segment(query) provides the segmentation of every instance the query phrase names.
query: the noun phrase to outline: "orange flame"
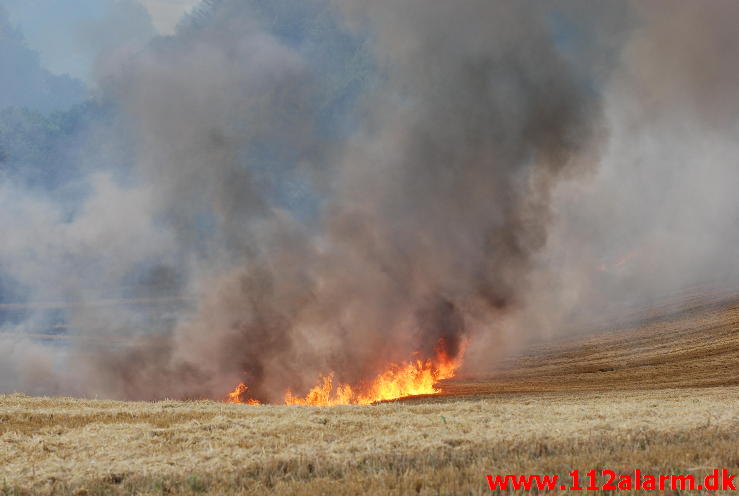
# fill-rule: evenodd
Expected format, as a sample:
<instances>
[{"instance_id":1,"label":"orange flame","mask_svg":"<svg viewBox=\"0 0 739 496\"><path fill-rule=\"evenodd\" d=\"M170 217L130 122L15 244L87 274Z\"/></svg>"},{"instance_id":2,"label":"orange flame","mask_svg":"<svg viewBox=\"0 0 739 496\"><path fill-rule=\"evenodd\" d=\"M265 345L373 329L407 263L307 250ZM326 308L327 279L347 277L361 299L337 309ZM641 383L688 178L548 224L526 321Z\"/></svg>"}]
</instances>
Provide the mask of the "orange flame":
<instances>
[{"instance_id":1,"label":"orange flame","mask_svg":"<svg viewBox=\"0 0 739 496\"><path fill-rule=\"evenodd\" d=\"M225 399L225 403L237 404L258 405L261 403L258 400L248 397L248 387L245 383L240 383L232 392L227 395Z\"/></svg>"},{"instance_id":2,"label":"orange flame","mask_svg":"<svg viewBox=\"0 0 739 496\"><path fill-rule=\"evenodd\" d=\"M326 406L356 404L363 405L410 396L437 394L441 391L435 386L438 381L453 377L462 362L466 342L464 342L457 357L451 359L446 352L445 344L442 339L436 347L436 358L423 360L418 359L405 362L401 364L390 364L386 370L361 387L354 387L344 383L334 384L334 371L322 376L318 385L314 387L303 397L294 396L289 389L283 398L286 405L303 405ZM247 399L247 386L242 383L228 396L226 402L233 403L259 404L257 400Z\"/></svg>"}]
</instances>

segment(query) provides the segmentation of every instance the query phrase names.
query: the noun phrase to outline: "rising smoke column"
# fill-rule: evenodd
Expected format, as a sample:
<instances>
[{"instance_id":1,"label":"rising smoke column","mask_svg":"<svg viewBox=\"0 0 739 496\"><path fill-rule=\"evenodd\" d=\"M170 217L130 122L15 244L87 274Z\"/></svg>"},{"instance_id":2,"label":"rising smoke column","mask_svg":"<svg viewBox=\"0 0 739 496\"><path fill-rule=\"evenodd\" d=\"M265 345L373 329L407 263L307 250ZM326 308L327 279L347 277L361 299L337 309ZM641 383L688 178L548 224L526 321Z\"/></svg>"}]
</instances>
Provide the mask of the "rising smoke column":
<instances>
[{"instance_id":1,"label":"rising smoke column","mask_svg":"<svg viewBox=\"0 0 739 496\"><path fill-rule=\"evenodd\" d=\"M304 391L322 374L334 369L338 381L354 383L373 376L390 362L406 360L416 351L427 357L442 338L451 356L457 354L462 339L496 333L496 317L517 308L527 288L533 255L546 245L552 190L560 178L578 175L594 166L603 135L598 75L569 59L557 40L556 16L571 16L573 4L511 3L470 0L455 4L410 0L405 2L339 3L307 2L325 19L344 23L345 36L366 37L366 51L378 74L364 83L353 114L354 131L345 136L323 130L321 102L332 98L337 78L328 75L304 52L270 30L270 20L256 3L218 2L175 37L164 39L107 79L108 90L120 100L138 136L138 172L155 187L159 204L155 212L172 225L179 241L193 255L187 269L200 302L194 315L181 321L171 334L142 338L126 351L94 353L91 390L128 398L221 396L242 380L260 400L279 401L285 390ZM308 189L317 213L306 220L297 215L306 205L287 207L280 200L280 187L290 180ZM296 7L287 1L274 11ZM263 171L266 158L274 170Z\"/></svg>"}]
</instances>

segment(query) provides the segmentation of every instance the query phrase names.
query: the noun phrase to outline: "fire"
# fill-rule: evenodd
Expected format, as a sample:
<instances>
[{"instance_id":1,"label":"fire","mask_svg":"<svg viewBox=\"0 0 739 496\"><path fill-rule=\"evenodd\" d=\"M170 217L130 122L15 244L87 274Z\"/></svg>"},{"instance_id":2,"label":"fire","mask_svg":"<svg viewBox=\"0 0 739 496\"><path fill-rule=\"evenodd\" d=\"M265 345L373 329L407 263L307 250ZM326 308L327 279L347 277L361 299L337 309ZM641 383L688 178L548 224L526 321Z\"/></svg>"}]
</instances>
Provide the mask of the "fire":
<instances>
[{"instance_id":1,"label":"fire","mask_svg":"<svg viewBox=\"0 0 739 496\"><path fill-rule=\"evenodd\" d=\"M239 404L255 405L259 405L261 403L259 401L248 397L248 387L245 383L240 383L234 390L226 396L225 401L226 403Z\"/></svg>"},{"instance_id":2,"label":"fire","mask_svg":"<svg viewBox=\"0 0 739 496\"><path fill-rule=\"evenodd\" d=\"M398 364L390 364L387 369L365 384L353 387L344 383L335 384L334 371L321 377L320 382L303 397L294 396L289 389L283 398L286 405L302 405L325 406L355 404L362 405L416 395L436 394L441 391L435 386L438 381L453 377L461 364L464 352L464 343L457 357L452 358L447 354L444 342L440 341L436 348L436 356L432 359L416 359ZM256 400L248 399L246 385L242 383L231 393L227 396L226 402L233 403L260 404Z\"/></svg>"}]
</instances>

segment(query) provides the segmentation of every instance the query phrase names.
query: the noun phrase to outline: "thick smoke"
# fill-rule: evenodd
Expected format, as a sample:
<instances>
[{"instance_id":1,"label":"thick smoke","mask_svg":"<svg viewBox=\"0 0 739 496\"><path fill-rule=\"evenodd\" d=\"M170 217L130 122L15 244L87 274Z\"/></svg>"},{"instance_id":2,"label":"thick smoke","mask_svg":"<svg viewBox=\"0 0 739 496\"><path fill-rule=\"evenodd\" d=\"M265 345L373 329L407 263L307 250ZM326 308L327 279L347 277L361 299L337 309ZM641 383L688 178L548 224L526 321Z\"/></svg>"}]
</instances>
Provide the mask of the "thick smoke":
<instances>
[{"instance_id":1,"label":"thick smoke","mask_svg":"<svg viewBox=\"0 0 739 496\"><path fill-rule=\"evenodd\" d=\"M142 327L137 311L82 305L68 320L82 337L64 374L43 373L27 381L53 392L68 391L133 399L220 397L243 380L260 400L279 401L287 388L301 394L324 373L335 371L337 380L355 383L371 378L389 363L432 354L441 339L452 356L469 339L467 370L481 371L518 342L569 329L615 303L632 302L714 279L737 234L735 141L737 108L722 103L736 83L736 68L723 59L735 54L737 31L729 21L733 3L670 9L607 2L375 1L244 2L223 0L196 11L174 36L155 40L141 53L99 63L102 92L119 107L134 146L134 184L120 190L103 182L90 201L87 250L65 253L92 259L125 256L109 280L121 280L136 261L157 258L184 303L166 324L133 334L125 328ZM711 203L675 209L688 194ZM664 257L666 245L691 242ZM691 37L681 51L679 32ZM127 233L127 242L114 238L113 232ZM17 279L39 279L24 272Z\"/></svg>"},{"instance_id":2,"label":"thick smoke","mask_svg":"<svg viewBox=\"0 0 739 496\"><path fill-rule=\"evenodd\" d=\"M629 321L657 306L659 312L678 310L687 303L734 296L739 282L739 266L735 251L739 237L739 169L736 158L739 108L735 96L739 81L735 60L739 49L739 30L732 21L737 13L737 2L725 1L701 3L661 2L633 2L632 22L605 90L604 105L609 138L596 174L587 181L561 183L552 207L559 213L550 230L550 243L540 255L536 289L528 293L529 307L539 309L527 317L536 321L526 326L548 332L606 326L614 320Z\"/></svg>"},{"instance_id":3,"label":"thick smoke","mask_svg":"<svg viewBox=\"0 0 739 496\"><path fill-rule=\"evenodd\" d=\"M181 323L166 343L137 345L134 352L104 358L105 388L110 378L126 396L212 395L244 379L260 399L276 400L289 387L302 390L324 372L335 369L338 380L355 382L379 372L387 363L410 358L415 350L428 357L441 338L455 355L463 339L480 332L494 332L495 316L517 306L528 282L532 255L545 246L552 188L560 177L575 175L594 166L601 135L601 107L591 74L576 70L557 48L547 8L531 4L512 6L481 1L458 7L443 3L374 4L348 13L377 39L371 53L382 75L359 103L363 115L357 132L345 143L330 143L316 128L320 110L316 106L328 82L299 54L271 34L243 8L225 2L208 14L206 27L181 33L179 43L163 46L133 62L117 89L140 136L140 169L161 195L162 210L175 220L181 244L195 243L197 212L211 208L217 233L204 263L227 273L198 287L205 295L194 318ZM305 170L316 192L324 195L316 221L300 226L274 199L249 161L267 146L280 163Z\"/></svg>"}]
</instances>

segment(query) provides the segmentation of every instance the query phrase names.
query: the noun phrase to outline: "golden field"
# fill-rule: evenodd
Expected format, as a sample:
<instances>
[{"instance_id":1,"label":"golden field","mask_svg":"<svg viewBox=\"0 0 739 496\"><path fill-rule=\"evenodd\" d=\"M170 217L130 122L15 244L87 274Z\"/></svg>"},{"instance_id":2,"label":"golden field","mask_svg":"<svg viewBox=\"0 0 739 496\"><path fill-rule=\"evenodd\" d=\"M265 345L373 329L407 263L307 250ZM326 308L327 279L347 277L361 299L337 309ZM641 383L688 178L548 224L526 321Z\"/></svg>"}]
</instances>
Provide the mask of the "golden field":
<instances>
[{"instance_id":1,"label":"golden field","mask_svg":"<svg viewBox=\"0 0 739 496\"><path fill-rule=\"evenodd\" d=\"M551 473L566 474L572 470L608 469L629 474L637 467L648 473L693 473L701 476L716 466L739 472L739 303L711 304L654 319L639 326L626 326L593 336L549 343L512 359L491 378L459 379L443 383L443 395L369 406L310 407L230 405L207 401L142 403L30 397L23 395L0 396L0 494L384 494L488 494L485 474Z\"/></svg>"}]
</instances>

